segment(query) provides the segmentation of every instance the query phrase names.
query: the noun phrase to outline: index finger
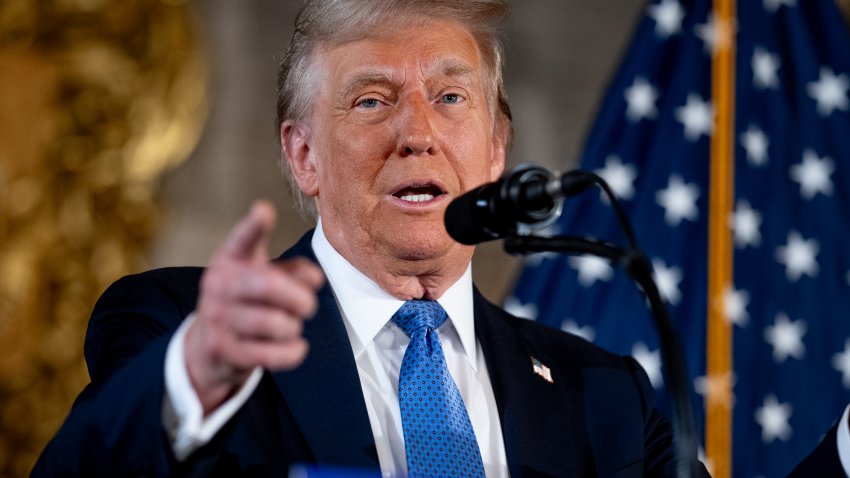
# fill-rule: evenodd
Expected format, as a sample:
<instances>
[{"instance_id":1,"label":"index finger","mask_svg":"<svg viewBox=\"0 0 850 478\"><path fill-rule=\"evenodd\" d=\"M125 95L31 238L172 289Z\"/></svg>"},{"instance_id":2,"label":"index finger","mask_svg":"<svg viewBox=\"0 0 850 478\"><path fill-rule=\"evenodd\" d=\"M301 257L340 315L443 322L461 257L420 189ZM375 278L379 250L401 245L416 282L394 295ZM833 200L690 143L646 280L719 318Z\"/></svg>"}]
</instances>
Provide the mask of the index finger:
<instances>
[{"instance_id":1,"label":"index finger","mask_svg":"<svg viewBox=\"0 0 850 478\"><path fill-rule=\"evenodd\" d=\"M234 259L251 259L259 257L263 260L267 260L267 251L268 241L275 223L275 209L268 201L257 201L253 205L247 216L243 217L230 232L217 255L223 254Z\"/></svg>"}]
</instances>

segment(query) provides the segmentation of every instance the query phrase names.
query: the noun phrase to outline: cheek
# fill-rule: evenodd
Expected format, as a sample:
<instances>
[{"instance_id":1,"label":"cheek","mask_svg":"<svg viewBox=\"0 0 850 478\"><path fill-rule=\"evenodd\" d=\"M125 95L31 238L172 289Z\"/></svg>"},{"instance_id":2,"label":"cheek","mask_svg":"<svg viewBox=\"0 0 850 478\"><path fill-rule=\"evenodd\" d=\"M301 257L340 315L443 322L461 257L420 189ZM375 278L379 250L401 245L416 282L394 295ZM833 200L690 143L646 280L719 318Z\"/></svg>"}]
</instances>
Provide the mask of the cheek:
<instances>
[{"instance_id":1,"label":"cheek","mask_svg":"<svg viewBox=\"0 0 850 478\"><path fill-rule=\"evenodd\" d=\"M464 190L468 190L479 185L493 180L492 146L483 133L462 136L455 144L455 154L456 168Z\"/></svg>"},{"instance_id":2,"label":"cheek","mask_svg":"<svg viewBox=\"0 0 850 478\"><path fill-rule=\"evenodd\" d=\"M323 167L321 173L321 193L327 198L326 203L332 203L335 209L342 211L354 211L366 209L376 177L380 171L381 161L375 149L376 143L367 139L364 134L341 135L330 143L324 156Z\"/></svg>"}]
</instances>

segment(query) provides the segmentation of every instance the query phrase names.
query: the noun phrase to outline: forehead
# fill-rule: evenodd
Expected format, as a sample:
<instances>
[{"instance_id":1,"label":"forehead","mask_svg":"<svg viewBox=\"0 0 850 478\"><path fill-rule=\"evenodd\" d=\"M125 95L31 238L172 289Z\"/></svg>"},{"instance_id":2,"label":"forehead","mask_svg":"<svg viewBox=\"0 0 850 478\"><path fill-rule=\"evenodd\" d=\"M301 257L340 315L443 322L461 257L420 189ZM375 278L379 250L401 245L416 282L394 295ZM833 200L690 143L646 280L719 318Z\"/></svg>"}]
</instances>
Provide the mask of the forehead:
<instances>
[{"instance_id":1,"label":"forehead","mask_svg":"<svg viewBox=\"0 0 850 478\"><path fill-rule=\"evenodd\" d=\"M340 43L322 45L317 51L318 63L322 64L327 81L334 83L344 82L352 77L372 73L388 76L406 75L412 72L428 76L437 75L481 77L483 60L475 38L466 28L455 22L438 20L407 25L390 26L375 35L370 35L364 38Z\"/></svg>"}]
</instances>

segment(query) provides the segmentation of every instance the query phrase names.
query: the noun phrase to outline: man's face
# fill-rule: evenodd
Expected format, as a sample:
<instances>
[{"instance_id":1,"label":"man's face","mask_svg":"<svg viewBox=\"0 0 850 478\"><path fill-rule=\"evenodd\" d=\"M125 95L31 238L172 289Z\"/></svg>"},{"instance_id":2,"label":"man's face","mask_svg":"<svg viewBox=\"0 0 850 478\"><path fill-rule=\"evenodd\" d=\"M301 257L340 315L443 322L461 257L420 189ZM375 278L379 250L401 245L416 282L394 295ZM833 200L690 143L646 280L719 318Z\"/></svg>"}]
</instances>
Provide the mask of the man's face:
<instances>
[{"instance_id":1,"label":"man's face","mask_svg":"<svg viewBox=\"0 0 850 478\"><path fill-rule=\"evenodd\" d=\"M427 25L387 31L378 38L366 39L320 49L317 53L317 100L305 140L308 161L315 167L315 176L298 179L302 190L315 197L325 231L331 243L352 262L368 258L380 260L382 255L401 260L456 259L471 256L472 249L450 240L442 220L449 201L474 187L496 179L504 168L505 128L497 128L485 89L482 58L473 37L463 28L451 22L434 22Z\"/></svg>"}]
</instances>

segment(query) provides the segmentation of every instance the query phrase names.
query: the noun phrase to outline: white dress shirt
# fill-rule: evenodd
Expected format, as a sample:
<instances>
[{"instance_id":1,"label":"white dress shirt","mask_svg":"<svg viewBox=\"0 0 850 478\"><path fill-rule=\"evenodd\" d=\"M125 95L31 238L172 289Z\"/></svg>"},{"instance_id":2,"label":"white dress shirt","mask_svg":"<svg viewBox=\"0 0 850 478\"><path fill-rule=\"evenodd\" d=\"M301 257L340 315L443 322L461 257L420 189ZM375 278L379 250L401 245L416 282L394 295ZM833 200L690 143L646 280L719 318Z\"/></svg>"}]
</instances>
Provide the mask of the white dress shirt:
<instances>
[{"instance_id":1,"label":"white dress shirt","mask_svg":"<svg viewBox=\"0 0 850 478\"><path fill-rule=\"evenodd\" d=\"M312 247L334 293L350 340L383 477L405 476L407 471L403 434L398 401L398 381L401 362L409 340L406 334L389 319L404 303L388 294L344 259L326 240L320 220L312 238ZM448 368L457 385L467 409L482 455L486 476L490 478L509 476L499 416L481 347L475 336L472 293L471 269L467 268L466 273L437 300L450 317L437 331L443 348ZM238 393L205 419L199 400L190 384L183 357L182 344L191 315L174 336L167 351L165 372L167 397L163 415L176 457L182 459L207 442L247 400L259 382L262 370L256 369Z\"/></svg>"}]
</instances>

